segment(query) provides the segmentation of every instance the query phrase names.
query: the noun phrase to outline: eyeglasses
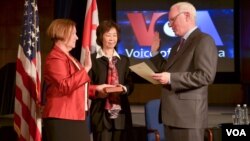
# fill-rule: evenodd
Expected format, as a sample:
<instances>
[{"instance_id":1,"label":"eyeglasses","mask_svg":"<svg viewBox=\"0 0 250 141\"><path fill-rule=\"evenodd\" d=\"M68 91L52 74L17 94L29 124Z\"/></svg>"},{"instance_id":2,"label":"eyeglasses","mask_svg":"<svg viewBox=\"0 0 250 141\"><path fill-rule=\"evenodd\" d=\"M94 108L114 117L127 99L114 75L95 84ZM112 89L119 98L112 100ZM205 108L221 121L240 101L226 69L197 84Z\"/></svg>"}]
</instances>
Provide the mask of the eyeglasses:
<instances>
[{"instance_id":1,"label":"eyeglasses","mask_svg":"<svg viewBox=\"0 0 250 141\"><path fill-rule=\"evenodd\" d=\"M180 13L173 17L174 18L169 19L168 26L171 27L173 23L174 23L178 16L182 14L182 13L186 13L184 12L180 12Z\"/></svg>"}]
</instances>

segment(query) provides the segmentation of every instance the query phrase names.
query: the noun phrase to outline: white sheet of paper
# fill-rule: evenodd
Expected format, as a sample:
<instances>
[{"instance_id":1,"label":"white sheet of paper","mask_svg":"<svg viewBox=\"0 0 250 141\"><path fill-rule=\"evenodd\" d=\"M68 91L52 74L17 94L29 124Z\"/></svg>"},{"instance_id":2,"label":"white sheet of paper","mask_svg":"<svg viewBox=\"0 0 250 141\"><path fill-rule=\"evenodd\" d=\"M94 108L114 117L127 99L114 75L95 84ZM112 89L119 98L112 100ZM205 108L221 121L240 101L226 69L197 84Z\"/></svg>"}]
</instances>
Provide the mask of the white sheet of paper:
<instances>
[{"instance_id":1,"label":"white sheet of paper","mask_svg":"<svg viewBox=\"0 0 250 141\"><path fill-rule=\"evenodd\" d=\"M155 72L144 62L140 63L139 63L135 65L130 66L129 68L138 75L145 79L153 84L160 84L160 83L152 78L152 74Z\"/></svg>"}]
</instances>

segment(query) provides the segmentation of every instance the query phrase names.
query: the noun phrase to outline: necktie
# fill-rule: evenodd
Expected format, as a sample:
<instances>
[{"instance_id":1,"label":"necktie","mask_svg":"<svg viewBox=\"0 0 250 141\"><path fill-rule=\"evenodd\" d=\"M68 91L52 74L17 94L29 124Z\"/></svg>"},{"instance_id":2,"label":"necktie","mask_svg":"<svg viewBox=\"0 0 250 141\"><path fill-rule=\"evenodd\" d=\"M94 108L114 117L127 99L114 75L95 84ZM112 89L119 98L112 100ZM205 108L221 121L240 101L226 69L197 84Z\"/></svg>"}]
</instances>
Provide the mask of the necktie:
<instances>
[{"instance_id":1,"label":"necktie","mask_svg":"<svg viewBox=\"0 0 250 141\"><path fill-rule=\"evenodd\" d=\"M185 39L183 38L181 38L180 43L177 49L178 52L183 46L185 41Z\"/></svg>"}]
</instances>

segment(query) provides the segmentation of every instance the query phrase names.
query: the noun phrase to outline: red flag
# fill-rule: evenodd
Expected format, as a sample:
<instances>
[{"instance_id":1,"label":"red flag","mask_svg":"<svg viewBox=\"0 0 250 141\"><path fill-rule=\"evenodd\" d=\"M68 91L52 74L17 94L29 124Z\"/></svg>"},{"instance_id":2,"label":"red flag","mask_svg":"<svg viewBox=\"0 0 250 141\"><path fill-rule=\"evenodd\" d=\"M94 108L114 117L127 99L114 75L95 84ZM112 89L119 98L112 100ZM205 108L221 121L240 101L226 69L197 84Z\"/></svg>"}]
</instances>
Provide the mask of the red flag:
<instances>
[{"instance_id":1,"label":"red flag","mask_svg":"<svg viewBox=\"0 0 250 141\"><path fill-rule=\"evenodd\" d=\"M96 0L88 0L87 3L86 11L85 16L83 32L82 44L81 59L81 63L84 59L84 48L88 47L90 49L91 53L95 52L98 47L98 45L96 43L96 29L99 24L98 11Z\"/></svg>"},{"instance_id":2,"label":"red flag","mask_svg":"<svg viewBox=\"0 0 250 141\"><path fill-rule=\"evenodd\" d=\"M19 141L42 141L41 126L41 118L40 114L36 112L37 110L36 108L38 103L40 103L40 94L41 72L41 59L40 55L39 22L37 0L25 0L24 7L24 23L21 35L21 38L18 50L18 53L16 65L16 92L15 99L14 122L14 126L17 133L19 137Z\"/></svg>"}]
</instances>

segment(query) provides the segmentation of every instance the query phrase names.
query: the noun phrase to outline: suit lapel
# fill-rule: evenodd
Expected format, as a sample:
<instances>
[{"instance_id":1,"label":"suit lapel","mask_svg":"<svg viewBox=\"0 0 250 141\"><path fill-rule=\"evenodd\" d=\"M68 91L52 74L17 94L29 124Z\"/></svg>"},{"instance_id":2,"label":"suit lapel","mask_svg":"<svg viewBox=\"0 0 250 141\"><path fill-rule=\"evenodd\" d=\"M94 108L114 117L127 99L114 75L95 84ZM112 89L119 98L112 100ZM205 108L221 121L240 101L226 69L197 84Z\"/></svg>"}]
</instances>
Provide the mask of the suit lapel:
<instances>
[{"instance_id":1,"label":"suit lapel","mask_svg":"<svg viewBox=\"0 0 250 141\"><path fill-rule=\"evenodd\" d=\"M167 71L178 59L180 59L185 50L189 49L188 48L188 45L185 44L183 47L184 48L182 48L177 52L175 53L177 54L173 54L169 59L166 67Z\"/></svg>"},{"instance_id":2,"label":"suit lapel","mask_svg":"<svg viewBox=\"0 0 250 141\"><path fill-rule=\"evenodd\" d=\"M168 59L168 62L166 66L166 70L168 70L177 60L181 58L182 54L186 51L191 47L193 47L189 45L191 44L194 37L199 33L200 33L200 31L197 27L197 29L193 31L185 42L183 46L182 47L178 52L177 49L177 48L180 42L177 43L173 48L173 53L171 50L171 53Z\"/></svg>"}]
</instances>

